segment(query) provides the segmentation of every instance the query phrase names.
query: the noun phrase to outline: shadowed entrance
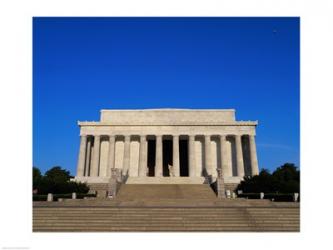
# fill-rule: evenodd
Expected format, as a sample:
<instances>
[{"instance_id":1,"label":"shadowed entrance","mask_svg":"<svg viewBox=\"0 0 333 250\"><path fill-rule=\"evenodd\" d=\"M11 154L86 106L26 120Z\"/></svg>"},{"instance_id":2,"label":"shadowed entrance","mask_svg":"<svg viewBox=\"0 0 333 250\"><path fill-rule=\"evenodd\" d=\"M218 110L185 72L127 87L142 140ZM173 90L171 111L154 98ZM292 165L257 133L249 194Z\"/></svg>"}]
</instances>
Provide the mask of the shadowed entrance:
<instances>
[{"instance_id":1,"label":"shadowed entrance","mask_svg":"<svg viewBox=\"0 0 333 250\"><path fill-rule=\"evenodd\" d=\"M153 177L155 174L155 164L156 146L156 140L148 140L148 156L147 158L148 172L147 176Z\"/></svg>"},{"instance_id":2,"label":"shadowed entrance","mask_svg":"<svg viewBox=\"0 0 333 250\"><path fill-rule=\"evenodd\" d=\"M180 176L188 177L189 175L188 158L188 140L179 140L179 146L180 168Z\"/></svg>"},{"instance_id":3,"label":"shadowed entrance","mask_svg":"<svg viewBox=\"0 0 333 250\"><path fill-rule=\"evenodd\" d=\"M173 162L173 149L172 140L163 140L163 176L170 176L168 165L172 166Z\"/></svg>"}]
</instances>

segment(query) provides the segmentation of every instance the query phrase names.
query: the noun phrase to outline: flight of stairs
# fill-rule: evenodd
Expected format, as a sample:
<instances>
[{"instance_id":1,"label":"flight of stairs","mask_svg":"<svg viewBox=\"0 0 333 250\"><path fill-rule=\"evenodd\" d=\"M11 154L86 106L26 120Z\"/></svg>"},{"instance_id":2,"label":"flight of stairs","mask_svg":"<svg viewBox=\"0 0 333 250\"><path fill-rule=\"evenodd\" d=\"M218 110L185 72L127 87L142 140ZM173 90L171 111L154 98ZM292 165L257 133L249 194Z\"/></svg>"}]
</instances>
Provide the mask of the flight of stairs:
<instances>
[{"instance_id":1,"label":"flight of stairs","mask_svg":"<svg viewBox=\"0 0 333 250\"><path fill-rule=\"evenodd\" d=\"M208 184L129 184L127 185L123 185L117 195L117 200L146 200L177 199L184 199L188 200L197 199L215 199L216 195L215 194Z\"/></svg>"},{"instance_id":2,"label":"flight of stairs","mask_svg":"<svg viewBox=\"0 0 333 250\"><path fill-rule=\"evenodd\" d=\"M242 232L246 231L259 232L275 231L298 232L300 228L299 203L279 203L266 200L224 199L218 199L208 185L170 185L164 184L134 185L123 185L116 199L67 200L62 202L34 202L33 213L33 231L38 232L135 232L177 231L181 232L190 231L224 231L228 232L235 231Z\"/></svg>"}]
</instances>

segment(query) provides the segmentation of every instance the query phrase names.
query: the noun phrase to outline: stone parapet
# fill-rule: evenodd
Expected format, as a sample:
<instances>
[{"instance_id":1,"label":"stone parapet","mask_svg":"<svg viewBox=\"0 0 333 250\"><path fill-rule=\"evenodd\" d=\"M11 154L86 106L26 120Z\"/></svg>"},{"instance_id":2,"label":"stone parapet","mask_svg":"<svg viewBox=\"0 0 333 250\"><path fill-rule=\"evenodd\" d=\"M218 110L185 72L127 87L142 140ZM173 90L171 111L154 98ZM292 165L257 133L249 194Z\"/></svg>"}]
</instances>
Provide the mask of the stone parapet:
<instances>
[{"instance_id":1,"label":"stone parapet","mask_svg":"<svg viewBox=\"0 0 333 250\"><path fill-rule=\"evenodd\" d=\"M78 125L82 127L83 126L256 126L258 125L258 121L231 121L227 122L223 121L220 122L216 121L185 121L187 122L181 121L168 121L161 123L163 122L142 122L134 121L133 123L115 122L109 122L87 121L78 121Z\"/></svg>"}]
</instances>

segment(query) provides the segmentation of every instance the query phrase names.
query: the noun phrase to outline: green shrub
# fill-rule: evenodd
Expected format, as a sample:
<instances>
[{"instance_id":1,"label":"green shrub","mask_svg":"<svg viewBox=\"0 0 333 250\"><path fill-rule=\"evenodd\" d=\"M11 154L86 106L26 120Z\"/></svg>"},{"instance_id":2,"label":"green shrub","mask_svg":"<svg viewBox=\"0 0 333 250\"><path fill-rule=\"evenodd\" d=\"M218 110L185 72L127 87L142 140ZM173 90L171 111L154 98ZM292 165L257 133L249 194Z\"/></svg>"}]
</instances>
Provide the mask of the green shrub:
<instances>
[{"instance_id":1,"label":"green shrub","mask_svg":"<svg viewBox=\"0 0 333 250\"><path fill-rule=\"evenodd\" d=\"M274 201L279 202L290 202L294 201L294 193L264 193L264 199L268 199L270 200L274 199ZM242 193L244 194L240 194L237 196L241 198L254 199L260 199L260 193ZM297 198L300 199L300 197Z\"/></svg>"},{"instance_id":2,"label":"green shrub","mask_svg":"<svg viewBox=\"0 0 333 250\"><path fill-rule=\"evenodd\" d=\"M72 193L68 193L66 194L53 194L53 200L56 201L60 198L67 199L71 199L72 197ZM47 195L45 194L34 194L33 197L33 201L46 201L47 199ZM96 197L96 195L94 194L81 193L77 193L77 199L83 199L85 197Z\"/></svg>"},{"instance_id":3,"label":"green shrub","mask_svg":"<svg viewBox=\"0 0 333 250\"><path fill-rule=\"evenodd\" d=\"M267 193L300 193L300 173L296 166L290 163L287 163L282 166L278 168L271 174L268 170L264 169L260 171L259 175L253 176L245 176L243 181L238 185L237 190L241 190L245 193L258 193L262 192Z\"/></svg>"},{"instance_id":4,"label":"green shrub","mask_svg":"<svg viewBox=\"0 0 333 250\"><path fill-rule=\"evenodd\" d=\"M57 194L66 194L74 192L79 193L88 193L89 189L86 183L81 183L70 181L71 177L69 171L62 169L58 166L56 166L47 171L45 175L41 175L40 170L34 166L33 171L33 189L37 189L39 194L46 194L50 193Z\"/></svg>"}]
</instances>

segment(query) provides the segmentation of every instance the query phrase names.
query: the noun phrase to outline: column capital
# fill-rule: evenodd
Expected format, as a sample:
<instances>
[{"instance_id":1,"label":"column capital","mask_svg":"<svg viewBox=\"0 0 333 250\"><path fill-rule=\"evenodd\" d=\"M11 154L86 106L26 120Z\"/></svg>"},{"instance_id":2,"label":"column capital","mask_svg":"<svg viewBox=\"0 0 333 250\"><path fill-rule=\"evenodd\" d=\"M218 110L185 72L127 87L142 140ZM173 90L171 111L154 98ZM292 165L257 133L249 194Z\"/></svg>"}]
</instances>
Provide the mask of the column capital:
<instances>
[{"instance_id":1,"label":"column capital","mask_svg":"<svg viewBox=\"0 0 333 250\"><path fill-rule=\"evenodd\" d=\"M147 135L140 135L140 142L142 143L146 141L147 139Z\"/></svg>"},{"instance_id":2,"label":"column capital","mask_svg":"<svg viewBox=\"0 0 333 250\"><path fill-rule=\"evenodd\" d=\"M80 138L84 140L86 140L88 136L89 135L84 134L79 136L81 137Z\"/></svg>"}]
</instances>

